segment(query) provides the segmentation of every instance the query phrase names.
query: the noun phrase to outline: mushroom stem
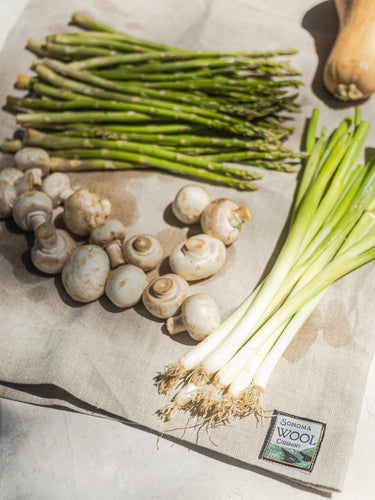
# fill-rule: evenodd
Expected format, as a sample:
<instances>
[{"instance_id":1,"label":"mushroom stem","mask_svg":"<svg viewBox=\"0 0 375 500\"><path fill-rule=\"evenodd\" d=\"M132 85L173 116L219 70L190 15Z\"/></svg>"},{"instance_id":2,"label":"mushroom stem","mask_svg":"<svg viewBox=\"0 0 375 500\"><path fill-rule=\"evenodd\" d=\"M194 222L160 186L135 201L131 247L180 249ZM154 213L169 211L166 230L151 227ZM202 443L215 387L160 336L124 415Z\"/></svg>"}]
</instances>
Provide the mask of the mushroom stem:
<instances>
[{"instance_id":1,"label":"mushroom stem","mask_svg":"<svg viewBox=\"0 0 375 500\"><path fill-rule=\"evenodd\" d=\"M148 312L161 319L166 319L175 315L176 315L181 305L188 295L189 291L189 284L180 276L172 273L157 278L147 285L143 292L142 297L143 303Z\"/></svg>"},{"instance_id":2,"label":"mushroom stem","mask_svg":"<svg viewBox=\"0 0 375 500\"><path fill-rule=\"evenodd\" d=\"M242 224L246 221L252 219L252 214L249 207L247 205L243 205L237 209L232 211L234 218L237 223Z\"/></svg>"},{"instance_id":3,"label":"mushroom stem","mask_svg":"<svg viewBox=\"0 0 375 500\"><path fill-rule=\"evenodd\" d=\"M49 222L45 222L37 227L35 234L38 239L39 239L40 245L44 250L51 250L56 247L57 243L57 236L56 229L55 225Z\"/></svg>"},{"instance_id":4,"label":"mushroom stem","mask_svg":"<svg viewBox=\"0 0 375 500\"><path fill-rule=\"evenodd\" d=\"M28 221L28 226L29 226L31 230L35 232L40 225L46 222L46 216L44 212L36 212L32 213L27 217Z\"/></svg>"},{"instance_id":5,"label":"mushroom stem","mask_svg":"<svg viewBox=\"0 0 375 500\"><path fill-rule=\"evenodd\" d=\"M168 318L166 322L166 327L169 334L174 335L181 332L186 330L186 328L184 322L183 315L181 314L176 316Z\"/></svg>"},{"instance_id":6,"label":"mushroom stem","mask_svg":"<svg viewBox=\"0 0 375 500\"><path fill-rule=\"evenodd\" d=\"M67 189L66 189L60 193L60 199L63 204L75 191L73 188L69 188Z\"/></svg>"},{"instance_id":7,"label":"mushroom stem","mask_svg":"<svg viewBox=\"0 0 375 500\"><path fill-rule=\"evenodd\" d=\"M32 168L14 182L14 187L18 196L23 193L31 190L35 187L39 188L42 184L42 179L41 170L37 168Z\"/></svg>"},{"instance_id":8,"label":"mushroom stem","mask_svg":"<svg viewBox=\"0 0 375 500\"><path fill-rule=\"evenodd\" d=\"M31 259L35 267L42 272L49 274L55 274L60 273L66 262L76 247L76 243L67 232L61 229L57 229L53 223L49 222L42 223L44 224L39 225L35 232L36 237L31 252Z\"/></svg>"},{"instance_id":9,"label":"mushroom stem","mask_svg":"<svg viewBox=\"0 0 375 500\"><path fill-rule=\"evenodd\" d=\"M109 245L105 247L105 249L109 257L112 270L113 269L118 267L121 265L125 264L125 260L122 253L120 240L114 240L114 241L109 244Z\"/></svg>"},{"instance_id":10,"label":"mushroom stem","mask_svg":"<svg viewBox=\"0 0 375 500\"><path fill-rule=\"evenodd\" d=\"M141 236L137 236L133 242L133 246L136 251L140 253L144 253L148 251L152 247L152 243L150 239L143 235L139 235Z\"/></svg>"},{"instance_id":11,"label":"mushroom stem","mask_svg":"<svg viewBox=\"0 0 375 500\"><path fill-rule=\"evenodd\" d=\"M208 249L206 244L205 243L201 238L197 237L192 237L185 241L183 249L184 253L193 253L197 256L204 255L206 254Z\"/></svg>"},{"instance_id":12,"label":"mushroom stem","mask_svg":"<svg viewBox=\"0 0 375 500\"><path fill-rule=\"evenodd\" d=\"M39 225L52 219L52 214L53 210L52 201L46 194L40 191L33 190L21 194L14 203L12 212L15 223L22 229L26 231L35 231Z\"/></svg>"},{"instance_id":13,"label":"mushroom stem","mask_svg":"<svg viewBox=\"0 0 375 500\"><path fill-rule=\"evenodd\" d=\"M173 294L174 283L172 279L167 277L161 277L154 282L151 288L153 294L158 297L163 297L167 298L168 296Z\"/></svg>"},{"instance_id":14,"label":"mushroom stem","mask_svg":"<svg viewBox=\"0 0 375 500\"><path fill-rule=\"evenodd\" d=\"M217 272L221 268L224 263L226 255L226 251L224 243L220 240L205 233L189 238L175 247L172 251L169 257L169 264L173 272L182 276L185 280L192 281L206 278Z\"/></svg>"},{"instance_id":15,"label":"mushroom stem","mask_svg":"<svg viewBox=\"0 0 375 500\"><path fill-rule=\"evenodd\" d=\"M124 256L127 262L137 266L144 270L146 272L156 267L161 261L163 257L163 250L159 241L156 237L148 234L139 234L133 236L126 241L123 246L123 250Z\"/></svg>"}]
</instances>

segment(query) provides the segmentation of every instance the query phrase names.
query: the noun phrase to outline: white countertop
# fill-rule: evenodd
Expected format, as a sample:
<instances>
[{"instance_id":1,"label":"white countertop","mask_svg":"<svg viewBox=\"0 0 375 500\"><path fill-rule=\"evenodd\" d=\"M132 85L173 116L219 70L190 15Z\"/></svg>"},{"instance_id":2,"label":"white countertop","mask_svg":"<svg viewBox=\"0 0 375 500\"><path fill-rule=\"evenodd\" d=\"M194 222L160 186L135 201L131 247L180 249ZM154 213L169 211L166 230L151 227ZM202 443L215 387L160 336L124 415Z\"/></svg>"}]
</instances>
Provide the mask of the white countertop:
<instances>
[{"instance_id":1,"label":"white countertop","mask_svg":"<svg viewBox=\"0 0 375 500\"><path fill-rule=\"evenodd\" d=\"M116 422L57 409L38 407L3 399L0 403L0 424L1 455L0 470L1 498L6 500L21 499L84 499L88 498L129 499L237 499L266 500L276 498L280 500L286 499L305 500L323 495L290 484L257 469L238 467L229 461L224 462L212 457L209 451L204 454L164 439L158 440L158 436L150 432ZM375 461L372 451L375 447L375 362L372 363L352 456L343 492L331 495L338 500L369 499L375 498L375 484L373 478ZM0 0L0 47L26 4L26 0Z\"/></svg>"}]
</instances>

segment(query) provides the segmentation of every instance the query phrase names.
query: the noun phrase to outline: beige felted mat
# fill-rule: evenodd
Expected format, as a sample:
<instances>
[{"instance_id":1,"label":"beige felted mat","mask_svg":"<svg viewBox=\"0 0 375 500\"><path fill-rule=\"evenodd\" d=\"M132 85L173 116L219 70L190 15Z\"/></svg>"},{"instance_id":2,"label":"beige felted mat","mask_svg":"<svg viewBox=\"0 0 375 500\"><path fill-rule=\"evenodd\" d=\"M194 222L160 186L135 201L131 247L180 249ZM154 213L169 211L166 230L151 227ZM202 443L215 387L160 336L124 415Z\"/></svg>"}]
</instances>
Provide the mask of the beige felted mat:
<instances>
[{"instance_id":1,"label":"beige felted mat","mask_svg":"<svg viewBox=\"0 0 375 500\"><path fill-rule=\"evenodd\" d=\"M373 306L375 267L372 263L333 285L276 367L265 397L265 406L270 409L325 424L325 433L311 473L258 458L269 430L269 420L262 426L250 417L232 425L212 429L211 434L189 427L195 422L183 413L168 423L161 422L155 412L170 399L158 394L152 379L166 364L174 362L194 344L185 333L172 338L166 332L162 322L150 318L141 305L126 311L119 311L104 298L86 305L73 302L63 290L59 276L47 277L33 268L29 253L33 236L24 233L9 219L0 222L0 396L43 405L57 405L112 418L124 419L177 438L216 451L219 457L227 456L313 487L325 490L341 490L352 447L369 366L374 351ZM180 1L176 10L176 0L140 0L133 2L122 0L67 0L57 3L46 0L31 0L6 43L0 59L0 102L4 104L6 95L20 92L12 89L18 73L26 73L34 57L23 48L28 37L43 39L47 34L78 29L68 26L71 13L81 11L136 36L186 48L214 50L263 50L295 47L300 51L291 61L301 71L305 86L300 93L301 114L294 120L295 132L289 144L298 149L305 120L314 106L321 109L321 123L332 129L348 114L348 109L334 109L319 84L319 56L324 57L337 25L333 9L326 9L323 19L315 1L291 0L287 2L244 0L210 0ZM213 278L192 285L192 290L210 293L218 302L224 318L246 297L261 277L282 238L295 187L296 175L266 171L258 192L246 193L206 184L212 198L228 197L240 204L249 204L254 219L245 224L240 238L229 250L226 264ZM177 223L170 210L170 204L179 188L188 182L184 179L162 173L137 171L71 174L73 184L91 189L112 201L113 215L125 224L129 236L138 232L147 232L160 237L166 254L188 234L188 229ZM11 137L16 128L14 116L1 109L0 138ZM374 124L375 104L372 100L362 106L363 118ZM371 148L375 143L375 126L365 144ZM169 268L165 260L150 277ZM9 160L2 157L2 166Z\"/></svg>"}]
</instances>

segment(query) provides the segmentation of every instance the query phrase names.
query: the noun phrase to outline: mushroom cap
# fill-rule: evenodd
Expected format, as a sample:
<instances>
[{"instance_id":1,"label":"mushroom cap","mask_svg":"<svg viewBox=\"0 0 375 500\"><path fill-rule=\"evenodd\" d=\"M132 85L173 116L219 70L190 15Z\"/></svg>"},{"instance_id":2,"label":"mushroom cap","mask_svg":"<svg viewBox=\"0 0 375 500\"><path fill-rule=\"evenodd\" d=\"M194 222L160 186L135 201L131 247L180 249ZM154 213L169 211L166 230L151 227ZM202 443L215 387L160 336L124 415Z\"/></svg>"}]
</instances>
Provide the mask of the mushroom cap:
<instances>
[{"instance_id":1,"label":"mushroom cap","mask_svg":"<svg viewBox=\"0 0 375 500\"><path fill-rule=\"evenodd\" d=\"M223 242L216 238L206 234L199 234L188 239L176 246L172 251L169 258L169 264L173 272L181 276L188 281L192 281L206 278L216 273L221 268L225 261L226 255L226 248Z\"/></svg>"},{"instance_id":2,"label":"mushroom cap","mask_svg":"<svg viewBox=\"0 0 375 500\"><path fill-rule=\"evenodd\" d=\"M144 290L142 296L143 303L145 307L150 313L156 317L165 319L176 314L182 303L188 295L190 287L186 281L180 276L170 273L156 278L149 283Z\"/></svg>"},{"instance_id":3,"label":"mushroom cap","mask_svg":"<svg viewBox=\"0 0 375 500\"><path fill-rule=\"evenodd\" d=\"M95 227L103 223L107 215L109 215L109 210L108 201L101 200L99 196L95 193L84 188L78 190L71 195L65 202L63 215L64 221L69 230L77 235L84 236L88 235Z\"/></svg>"},{"instance_id":4,"label":"mushroom cap","mask_svg":"<svg viewBox=\"0 0 375 500\"><path fill-rule=\"evenodd\" d=\"M55 172L48 175L43 179L42 186L42 191L46 193L52 199L54 207L57 207L61 202L61 197L62 193L66 192L71 190L71 185L69 176L67 174L60 172Z\"/></svg>"},{"instance_id":5,"label":"mushroom cap","mask_svg":"<svg viewBox=\"0 0 375 500\"><path fill-rule=\"evenodd\" d=\"M20 170L16 168L10 167L6 167L0 171L0 180L2 181L4 180L8 182L13 185L15 181L19 178L23 176L23 172Z\"/></svg>"},{"instance_id":6,"label":"mushroom cap","mask_svg":"<svg viewBox=\"0 0 375 500\"><path fill-rule=\"evenodd\" d=\"M220 313L217 304L211 296L203 293L196 293L186 298L181 307L181 312L183 317L183 321L187 331L192 338L199 341L202 340L214 331L220 324Z\"/></svg>"},{"instance_id":7,"label":"mushroom cap","mask_svg":"<svg viewBox=\"0 0 375 500\"><path fill-rule=\"evenodd\" d=\"M105 288L106 295L117 307L124 308L131 307L138 303L141 299L146 282L146 275L142 269L130 264L125 264L110 271Z\"/></svg>"},{"instance_id":8,"label":"mushroom cap","mask_svg":"<svg viewBox=\"0 0 375 500\"><path fill-rule=\"evenodd\" d=\"M35 267L41 271L50 274L56 274L60 273L65 263L75 249L76 247L76 243L67 232L61 229L56 229L54 225L48 222L46 222L38 227L36 231L36 238L33 246L31 250L31 259Z\"/></svg>"},{"instance_id":9,"label":"mushroom cap","mask_svg":"<svg viewBox=\"0 0 375 500\"><path fill-rule=\"evenodd\" d=\"M62 270L62 282L67 293L76 301L87 303L96 300L104 293L106 281L110 270L109 258L106 252L99 246L87 244L77 248L73 251Z\"/></svg>"},{"instance_id":10,"label":"mushroom cap","mask_svg":"<svg viewBox=\"0 0 375 500\"><path fill-rule=\"evenodd\" d=\"M203 211L200 221L203 232L220 239L226 245L232 244L238 237L240 233L241 227L245 220L251 219L251 213L249 208L245 205L241 207L231 200L224 198L220 198L212 201Z\"/></svg>"},{"instance_id":11,"label":"mushroom cap","mask_svg":"<svg viewBox=\"0 0 375 500\"><path fill-rule=\"evenodd\" d=\"M198 223L205 207L209 204L211 200L210 196L205 188L196 184L191 184L183 187L179 190L172 204L172 210L177 219L186 224L191 224Z\"/></svg>"},{"instance_id":12,"label":"mushroom cap","mask_svg":"<svg viewBox=\"0 0 375 500\"><path fill-rule=\"evenodd\" d=\"M35 147L26 147L16 152L14 156L15 166L23 171L27 170L31 168L41 168L43 175L47 175L49 171L50 159L48 153L44 149Z\"/></svg>"},{"instance_id":13,"label":"mushroom cap","mask_svg":"<svg viewBox=\"0 0 375 500\"><path fill-rule=\"evenodd\" d=\"M163 258L163 249L158 239L152 235L146 234L137 234L125 241L123 247L123 253L127 262L137 266L147 272L156 267L160 263Z\"/></svg>"},{"instance_id":14,"label":"mushroom cap","mask_svg":"<svg viewBox=\"0 0 375 500\"><path fill-rule=\"evenodd\" d=\"M125 238L126 232L124 225L120 221L111 219L105 221L96 227L91 231L89 239L90 243L92 243L105 248L107 246L111 243L117 240L121 241Z\"/></svg>"},{"instance_id":15,"label":"mushroom cap","mask_svg":"<svg viewBox=\"0 0 375 500\"><path fill-rule=\"evenodd\" d=\"M12 214L12 210L15 202L17 198L16 192L12 184L5 180L0 180L0 217L10 217Z\"/></svg>"},{"instance_id":16,"label":"mushroom cap","mask_svg":"<svg viewBox=\"0 0 375 500\"><path fill-rule=\"evenodd\" d=\"M52 218L52 213L53 209L52 200L44 193L40 191L29 191L20 195L15 202L13 208L13 217L17 225L23 230L28 231L33 229L32 217L43 217L46 221L50 221Z\"/></svg>"}]
</instances>

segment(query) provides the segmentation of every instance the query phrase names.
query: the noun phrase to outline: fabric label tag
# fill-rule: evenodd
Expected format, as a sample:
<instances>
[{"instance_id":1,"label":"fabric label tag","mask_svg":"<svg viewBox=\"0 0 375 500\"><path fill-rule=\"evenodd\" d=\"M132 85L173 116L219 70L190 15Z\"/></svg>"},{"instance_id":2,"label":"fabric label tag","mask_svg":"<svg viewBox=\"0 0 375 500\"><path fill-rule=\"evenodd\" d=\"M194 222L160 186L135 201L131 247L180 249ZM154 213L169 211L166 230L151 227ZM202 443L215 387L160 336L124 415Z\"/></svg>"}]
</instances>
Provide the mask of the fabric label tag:
<instances>
[{"instance_id":1,"label":"fabric label tag","mask_svg":"<svg viewBox=\"0 0 375 500\"><path fill-rule=\"evenodd\" d=\"M326 424L306 418L303 418L274 410L271 423L259 457L261 459L274 462L302 470L307 472L311 472L316 461L322 441L324 436Z\"/></svg>"}]
</instances>

